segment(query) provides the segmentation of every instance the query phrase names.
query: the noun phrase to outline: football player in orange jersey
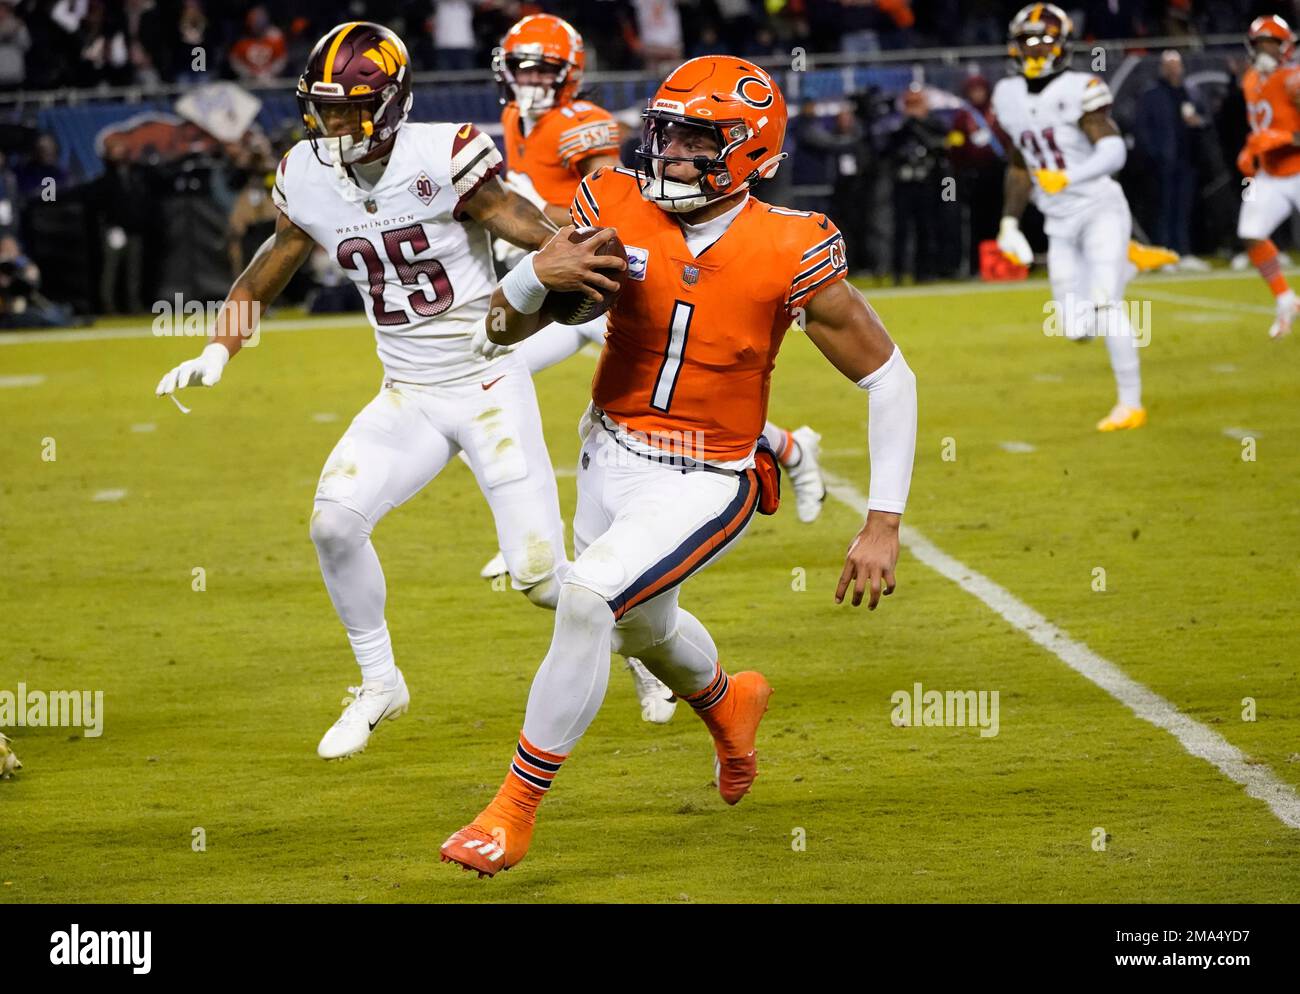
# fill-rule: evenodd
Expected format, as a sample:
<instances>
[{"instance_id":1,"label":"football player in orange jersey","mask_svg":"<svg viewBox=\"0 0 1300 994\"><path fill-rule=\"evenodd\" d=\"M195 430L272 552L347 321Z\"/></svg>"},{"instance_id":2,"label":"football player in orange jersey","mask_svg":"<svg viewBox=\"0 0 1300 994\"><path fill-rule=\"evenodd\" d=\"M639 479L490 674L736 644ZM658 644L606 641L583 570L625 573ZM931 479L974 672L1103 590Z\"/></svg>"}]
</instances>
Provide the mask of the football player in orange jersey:
<instances>
[{"instance_id":1,"label":"football player in orange jersey","mask_svg":"<svg viewBox=\"0 0 1300 994\"><path fill-rule=\"evenodd\" d=\"M772 689L759 672L727 673L705 626L677 604L681 583L732 548L758 509L771 514L779 499L775 461L761 439L772 369L785 332L796 321L836 368L868 393L871 470L869 514L849 547L834 598L860 604L869 587L869 608L894 590L900 520L909 490L916 431L916 379L870 305L845 278L844 239L826 216L765 205L747 191L756 180L772 175L780 162L787 115L781 92L766 71L738 57L708 56L688 61L668 76L646 109L638 169L603 169L584 179L572 204L573 223L607 226L582 243L570 241L568 227L513 269L495 291L487 335L506 345L535 333L548 291L582 289L593 297L619 286L599 271L625 264L601 250L616 229L628 255L624 283L609 313L609 330L593 384L593 402L584 417L574 532L577 557L563 582L553 641L532 685L523 728L503 786L481 814L442 844L442 858L489 876L520 861L529 848L537 809L560 766L592 721L605 694L610 649L634 652L701 717L714 741L719 792L732 805L748 793L757 773L755 737Z\"/></svg>"},{"instance_id":2,"label":"football player in orange jersey","mask_svg":"<svg viewBox=\"0 0 1300 994\"><path fill-rule=\"evenodd\" d=\"M617 123L605 109L579 96L585 65L584 43L579 33L563 19L546 13L525 17L510 28L494 57L492 68L501 92L503 134L509 172L505 182L562 226L569 222L569 208L581 180L598 169L618 167L619 135ZM819 464L820 435L807 425L790 430L768 421L763 433L790 477L795 492L797 516L809 524L819 516L826 492ZM588 341L601 348L607 326L604 315L576 327L552 323L516 348L531 372L538 372L576 353ZM513 266L524 254L515 247L498 239L499 258ZM503 572L499 556L483 568L484 577Z\"/></svg>"},{"instance_id":3,"label":"football player in orange jersey","mask_svg":"<svg viewBox=\"0 0 1300 994\"><path fill-rule=\"evenodd\" d=\"M1282 17L1270 16L1257 18L1251 25L1246 39L1252 62L1241 80L1251 133L1237 160L1238 169L1251 180L1245 186L1237 233L1245 244L1248 256L1275 295L1276 313L1268 334L1275 340L1289 333L1299 305L1281 270L1277 248L1269 236L1300 204L1300 68L1286 64L1294 53L1296 37Z\"/></svg>"}]
</instances>

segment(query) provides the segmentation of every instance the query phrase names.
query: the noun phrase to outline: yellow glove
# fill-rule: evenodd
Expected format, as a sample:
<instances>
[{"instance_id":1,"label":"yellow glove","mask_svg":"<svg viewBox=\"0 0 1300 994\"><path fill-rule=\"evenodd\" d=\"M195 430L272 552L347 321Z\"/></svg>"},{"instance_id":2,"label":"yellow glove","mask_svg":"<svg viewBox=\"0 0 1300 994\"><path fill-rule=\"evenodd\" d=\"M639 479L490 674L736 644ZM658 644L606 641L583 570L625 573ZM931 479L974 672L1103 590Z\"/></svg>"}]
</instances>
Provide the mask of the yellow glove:
<instances>
[{"instance_id":1,"label":"yellow glove","mask_svg":"<svg viewBox=\"0 0 1300 994\"><path fill-rule=\"evenodd\" d=\"M1033 172L1042 191L1049 195L1057 194L1066 188L1069 183L1068 177L1064 171L1045 169L1038 169Z\"/></svg>"}]
</instances>

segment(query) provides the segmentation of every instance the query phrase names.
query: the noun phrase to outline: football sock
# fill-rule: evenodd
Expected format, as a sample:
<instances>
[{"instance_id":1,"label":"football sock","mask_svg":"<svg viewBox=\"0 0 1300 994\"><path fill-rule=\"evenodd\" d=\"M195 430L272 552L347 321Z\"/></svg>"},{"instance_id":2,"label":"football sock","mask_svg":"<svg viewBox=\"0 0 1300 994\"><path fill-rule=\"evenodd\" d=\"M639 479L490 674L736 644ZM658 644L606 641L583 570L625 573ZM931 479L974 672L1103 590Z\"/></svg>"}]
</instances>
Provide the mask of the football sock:
<instances>
[{"instance_id":1,"label":"football sock","mask_svg":"<svg viewBox=\"0 0 1300 994\"><path fill-rule=\"evenodd\" d=\"M608 683L614 616L605 600L585 587L565 583L560 594L552 643L534 679L529 696L523 732L527 740L546 752L568 754L593 720L604 698Z\"/></svg>"},{"instance_id":2,"label":"football sock","mask_svg":"<svg viewBox=\"0 0 1300 994\"><path fill-rule=\"evenodd\" d=\"M373 682L381 684L385 689L394 689L397 685L397 672L389 633L385 622L379 629L367 632L356 632L348 629L348 638L362 672L363 682Z\"/></svg>"},{"instance_id":3,"label":"football sock","mask_svg":"<svg viewBox=\"0 0 1300 994\"><path fill-rule=\"evenodd\" d=\"M370 537L368 524L360 514L339 504L323 501L316 503L311 522L311 537L316 548L322 573L330 598L345 629L365 681L379 682L388 687L396 684L396 672L393 653L384 615L386 592L385 578Z\"/></svg>"},{"instance_id":4,"label":"football sock","mask_svg":"<svg viewBox=\"0 0 1300 994\"><path fill-rule=\"evenodd\" d=\"M777 456L778 460L782 466L790 467L798 464L802 454L792 433L771 422L767 422L762 433Z\"/></svg>"},{"instance_id":5,"label":"football sock","mask_svg":"<svg viewBox=\"0 0 1300 994\"><path fill-rule=\"evenodd\" d=\"M1124 307L1120 304L1098 307L1096 313L1097 329L1105 341L1117 387L1118 403L1133 408L1141 407L1141 375L1135 334Z\"/></svg>"},{"instance_id":6,"label":"football sock","mask_svg":"<svg viewBox=\"0 0 1300 994\"><path fill-rule=\"evenodd\" d=\"M679 696L694 694L707 687L716 675L718 654L716 646L707 629L690 613L679 608L676 613L676 628L669 638L651 647L640 649L635 653L655 676Z\"/></svg>"},{"instance_id":7,"label":"football sock","mask_svg":"<svg viewBox=\"0 0 1300 994\"><path fill-rule=\"evenodd\" d=\"M526 339L516 347L515 352L522 357L530 373L535 373L554 365L575 354L582 348L586 341L579 328L553 322Z\"/></svg>"},{"instance_id":8,"label":"football sock","mask_svg":"<svg viewBox=\"0 0 1300 994\"><path fill-rule=\"evenodd\" d=\"M1281 296L1289 289L1287 281L1282 272L1277 248L1270 238L1255 242L1248 251L1248 257L1255 266L1275 297Z\"/></svg>"},{"instance_id":9,"label":"football sock","mask_svg":"<svg viewBox=\"0 0 1300 994\"><path fill-rule=\"evenodd\" d=\"M521 731L514 756L508 773L493 802L493 806L518 814L528 821L533 821L540 802L550 787L566 755L550 752L536 748Z\"/></svg>"},{"instance_id":10,"label":"football sock","mask_svg":"<svg viewBox=\"0 0 1300 994\"><path fill-rule=\"evenodd\" d=\"M723 736L731 720L734 709L735 697L729 693L730 687L729 677L719 664L715 664L713 676L705 687L696 693L682 697L704 722L715 739Z\"/></svg>"}]
</instances>

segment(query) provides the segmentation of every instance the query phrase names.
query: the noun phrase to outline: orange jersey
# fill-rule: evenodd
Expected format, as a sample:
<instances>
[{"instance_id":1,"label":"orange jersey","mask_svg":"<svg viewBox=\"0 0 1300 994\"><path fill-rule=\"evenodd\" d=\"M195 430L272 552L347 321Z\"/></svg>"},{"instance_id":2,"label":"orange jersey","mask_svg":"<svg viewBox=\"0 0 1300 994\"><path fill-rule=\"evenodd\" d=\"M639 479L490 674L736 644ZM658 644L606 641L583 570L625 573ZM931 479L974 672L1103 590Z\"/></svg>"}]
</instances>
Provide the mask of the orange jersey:
<instances>
[{"instance_id":1,"label":"orange jersey","mask_svg":"<svg viewBox=\"0 0 1300 994\"><path fill-rule=\"evenodd\" d=\"M584 173L578 168L584 160L594 155L619 155L618 125L607 111L585 100L579 100L549 110L539 118L528 133L524 134L522 118L515 103L508 103L502 114L502 122L507 165L510 170L527 174L538 192L550 203L562 206L569 204Z\"/></svg>"},{"instance_id":2,"label":"orange jersey","mask_svg":"<svg viewBox=\"0 0 1300 994\"><path fill-rule=\"evenodd\" d=\"M611 419L647 436L651 443L713 461L742 460L751 454L766 420L771 375L780 344L795 315L822 288L845 277L847 269L843 238L825 215L770 206L751 197L718 240L694 257L676 218L643 198L632 169L601 169L581 181L570 211L575 224L614 226L629 255L629 269L608 321L609 329L593 383L593 403Z\"/></svg>"},{"instance_id":3,"label":"orange jersey","mask_svg":"<svg viewBox=\"0 0 1300 994\"><path fill-rule=\"evenodd\" d=\"M1264 77L1252 67L1244 75L1242 81L1243 95L1247 105L1248 121L1253 132L1269 129L1278 129L1290 132L1300 132L1300 110L1295 103L1296 95L1300 90L1300 66L1282 66ZM1276 176L1289 176L1300 172L1300 146L1287 146L1264 153L1261 157L1263 171Z\"/></svg>"}]
</instances>

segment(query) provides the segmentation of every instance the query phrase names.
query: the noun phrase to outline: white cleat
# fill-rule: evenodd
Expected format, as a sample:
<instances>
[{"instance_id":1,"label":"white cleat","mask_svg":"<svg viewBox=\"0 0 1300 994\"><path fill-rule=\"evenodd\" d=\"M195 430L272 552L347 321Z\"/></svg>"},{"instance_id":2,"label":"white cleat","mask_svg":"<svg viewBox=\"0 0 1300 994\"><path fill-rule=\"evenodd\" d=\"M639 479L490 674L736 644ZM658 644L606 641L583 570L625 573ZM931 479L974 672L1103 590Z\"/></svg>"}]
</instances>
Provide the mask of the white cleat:
<instances>
[{"instance_id":1,"label":"white cleat","mask_svg":"<svg viewBox=\"0 0 1300 994\"><path fill-rule=\"evenodd\" d=\"M1289 290L1277 298L1276 318L1269 328L1269 339L1277 340L1291 333L1293 322L1300 305L1297 295L1294 290Z\"/></svg>"},{"instance_id":2,"label":"white cleat","mask_svg":"<svg viewBox=\"0 0 1300 994\"><path fill-rule=\"evenodd\" d=\"M785 467L794 489L797 516L802 523L814 522L821 512L826 495L826 489L819 462L821 436L806 424L791 433L799 448L801 455L798 463L791 467Z\"/></svg>"},{"instance_id":3,"label":"white cleat","mask_svg":"<svg viewBox=\"0 0 1300 994\"><path fill-rule=\"evenodd\" d=\"M346 758L364 750L372 733L380 722L397 718L408 710L410 697L404 678L398 669L396 686L387 690L377 683L364 683L359 687L348 688L353 697L344 699L345 709L340 717L321 739L317 751L322 759L330 760Z\"/></svg>"},{"instance_id":4,"label":"white cleat","mask_svg":"<svg viewBox=\"0 0 1300 994\"><path fill-rule=\"evenodd\" d=\"M628 657L625 664L632 675L640 707L643 721L659 724L667 724L674 715L677 704L677 700L673 692L648 670L639 659Z\"/></svg>"},{"instance_id":5,"label":"white cleat","mask_svg":"<svg viewBox=\"0 0 1300 994\"><path fill-rule=\"evenodd\" d=\"M496 555L484 565L480 571L480 576L485 579L491 579L508 573L508 568L502 552L498 551Z\"/></svg>"}]
</instances>

